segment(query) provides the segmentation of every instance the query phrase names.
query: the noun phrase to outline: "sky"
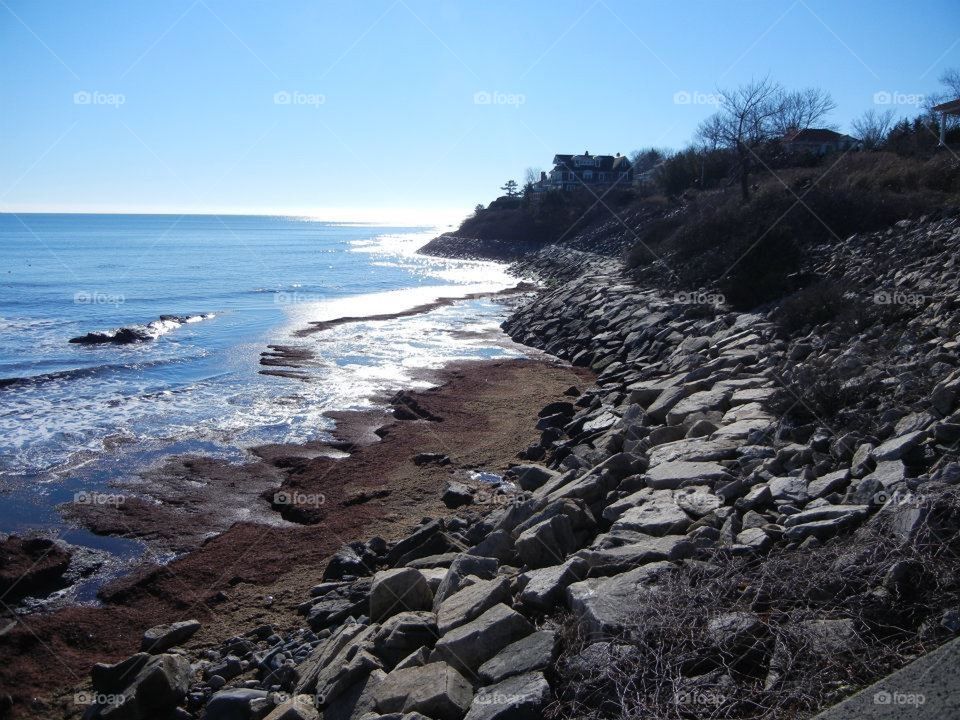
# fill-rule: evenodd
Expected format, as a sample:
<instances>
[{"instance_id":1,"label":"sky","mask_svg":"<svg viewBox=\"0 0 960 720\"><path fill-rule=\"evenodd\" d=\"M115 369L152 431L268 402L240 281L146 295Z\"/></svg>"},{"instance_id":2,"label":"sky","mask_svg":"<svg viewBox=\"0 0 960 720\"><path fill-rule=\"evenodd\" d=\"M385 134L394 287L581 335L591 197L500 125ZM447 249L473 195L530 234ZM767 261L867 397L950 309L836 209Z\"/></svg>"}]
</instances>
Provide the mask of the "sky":
<instances>
[{"instance_id":1,"label":"sky","mask_svg":"<svg viewBox=\"0 0 960 720\"><path fill-rule=\"evenodd\" d=\"M716 107L717 92L766 75L790 88L822 86L839 105L830 120L846 131L851 120L871 107L913 117L946 68L960 66L960 3L955 0L717 0L674 2L667 0L355 0L347 3L318 0L0 0L0 212L161 212L303 214L338 220L430 221L464 216L475 204L490 202L508 178L522 183L526 168L548 169L555 153L625 154L644 146L681 148Z\"/></svg>"}]
</instances>

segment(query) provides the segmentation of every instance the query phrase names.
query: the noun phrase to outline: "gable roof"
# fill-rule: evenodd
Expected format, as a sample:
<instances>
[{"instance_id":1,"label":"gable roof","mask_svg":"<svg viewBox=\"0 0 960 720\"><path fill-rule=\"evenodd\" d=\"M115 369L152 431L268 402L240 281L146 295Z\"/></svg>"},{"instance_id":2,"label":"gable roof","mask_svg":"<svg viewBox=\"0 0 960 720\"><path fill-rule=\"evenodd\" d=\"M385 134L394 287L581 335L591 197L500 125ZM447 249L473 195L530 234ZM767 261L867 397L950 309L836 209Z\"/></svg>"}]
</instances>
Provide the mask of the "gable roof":
<instances>
[{"instance_id":1,"label":"gable roof","mask_svg":"<svg viewBox=\"0 0 960 720\"><path fill-rule=\"evenodd\" d=\"M932 110L938 112L943 112L949 114L960 114L960 98L939 104L933 107Z\"/></svg>"},{"instance_id":2,"label":"gable roof","mask_svg":"<svg viewBox=\"0 0 960 720\"><path fill-rule=\"evenodd\" d=\"M824 128L809 128L801 130L789 132L784 135L783 141L788 143L795 142L826 143L841 141L854 141L855 139L848 135Z\"/></svg>"},{"instance_id":3,"label":"gable roof","mask_svg":"<svg viewBox=\"0 0 960 720\"><path fill-rule=\"evenodd\" d=\"M630 169L631 164L626 156L620 155L615 156L607 155L589 155L589 153L582 154L558 154L554 156L553 161L554 165L564 165L568 167L575 167L575 161L579 158L588 158L598 161L597 169L601 171L608 171L615 170L626 171Z\"/></svg>"}]
</instances>

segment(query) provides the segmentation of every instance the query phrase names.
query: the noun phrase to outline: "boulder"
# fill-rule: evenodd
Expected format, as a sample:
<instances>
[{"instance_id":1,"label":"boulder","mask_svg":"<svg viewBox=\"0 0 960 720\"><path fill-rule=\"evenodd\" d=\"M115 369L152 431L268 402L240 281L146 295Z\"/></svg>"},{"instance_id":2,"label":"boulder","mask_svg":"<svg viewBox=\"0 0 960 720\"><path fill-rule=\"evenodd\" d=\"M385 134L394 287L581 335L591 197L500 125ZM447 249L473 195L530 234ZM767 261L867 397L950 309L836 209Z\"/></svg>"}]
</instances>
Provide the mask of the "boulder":
<instances>
[{"instance_id":1,"label":"boulder","mask_svg":"<svg viewBox=\"0 0 960 720\"><path fill-rule=\"evenodd\" d=\"M593 577L616 575L645 564L667 560L679 560L693 556L696 546L684 535L668 535L660 537L648 536L636 533L636 541L614 547L579 550L574 557L584 560L589 568L589 575Z\"/></svg>"},{"instance_id":2,"label":"boulder","mask_svg":"<svg viewBox=\"0 0 960 720\"><path fill-rule=\"evenodd\" d=\"M548 667L556 657L558 646L556 634L549 630L540 630L506 646L501 652L481 665L478 673L482 681L488 683L498 683L507 678Z\"/></svg>"},{"instance_id":3,"label":"boulder","mask_svg":"<svg viewBox=\"0 0 960 720\"><path fill-rule=\"evenodd\" d=\"M277 706L273 711L268 714L264 720L318 720L319 714L313 703L313 699L308 695L296 695Z\"/></svg>"},{"instance_id":4,"label":"boulder","mask_svg":"<svg viewBox=\"0 0 960 720\"><path fill-rule=\"evenodd\" d=\"M647 502L642 505L628 509L612 526L612 530L628 530L648 535L659 536L670 534L681 534L691 525L691 519L674 501L668 502Z\"/></svg>"},{"instance_id":5,"label":"boulder","mask_svg":"<svg viewBox=\"0 0 960 720\"><path fill-rule=\"evenodd\" d=\"M632 622L643 592L654 592L665 576L677 568L671 562L655 562L609 578L594 578L571 584L566 590L567 605L576 617L581 629L589 637L604 637L624 631Z\"/></svg>"},{"instance_id":6,"label":"boulder","mask_svg":"<svg viewBox=\"0 0 960 720\"><path fill-rule=\"evenodd\" d=\"M538 568L562 563L570 552L576 549L576 541L569 516L562 514L558 514L524 531L515 541L515 548L521 560L530 568Z\"/></svg>"},{"instance_id":7,"label":"boulder","mask_svg":"<svg viewBox=\"0 0 960 720\"><path fill-rule=\"evenodd\" d=\"M496 576L500 563L494 558L476 556L460 553L451 563L444 579L434 593L433 609L437 610L443 601L466 585L466 578L471 575L481 579L491 579Z\"/></svg>"},{"instance_id":8,"label":"boulder","mask_svg":"<svg viewBox=\"0 0 960 720\"><path fill-rule=\"evenodd\" d=\"M520 602L525 606L534 610L547 612L562 602L564 589L572 583L585 579L589 571L589 564L582 558L574 556L566 560L563 564L530 571L523 576L523 587L519 595Z\"/></svg>"},{"instance_id":9,"label":"boulder","mask_svg":"<svg viewBox=\"0 0 960 720\"><path fill-rule=\"evenodd\" d=\"M441 635L476 618L498 603L509 603L511 598L510 581L506 578L501 576L490 580L481 580L460 590L443 601L440 605L437 612L437 627Z\"/></svg>"},{"instance_id":10,"label":"boulder","mask_svg":"<svg viewBox=\"0 0 960 720\"><path fill-rule=\"evenodd\" d=\"M433 612L402 612L386 620L373 636L372 646L374 654L380 659L386 668L391 669L398 663L423 647L432 647L438 636L437 620Z\"/></svg>"},{"instance_id":11,"label":"boulder","mask_svg":"<svg viewBox=\"0 0 960 720\"><path fill-rule=\"evenodd\" d=\"M95 692L108 697L112 702L96 706L92 716L108 718L112 720L139 720L150 717L161 716L170 712L184 699L193 679L193 674L189 661L181 655L171 654L150 655L146 653L140 653L114 665L98 664L93 668L91 675Z\"/></svg>"},{"instance_id":12,"label":"boulder","mask_svg":"<svg viewBox=\"0 0 960 720\"><path fill-rule=\"evenodd\" d=\"M394 670L386 676L374 691L374 703L379 713L420 713L436 720L461 720L468 710L473 699L473 692L470 682L452 667L445 662L432 662L422 666Z\"/></svg>"},{"instance_id":13,"label":"boulder","mask_svg":"<svg viewBox=\"0 0 960 720\"><path fill-rule=\"evenodd\" d=\"M201 624L196 620L192 619L169 624L156 626L145 631L141 641L141 651L156 654L162 653L169 649L186 641L201 628Z\"/></svg>"},{"instance_id":14,"label":"boulder","mask_svg":"<svg viewBox=\"0 0 960 720\"><path fill-rule=\"evenodd\" d=\"M379 622L402 610L431 610L433 603L433 594L423 574L412 568L398 568L390 570L380 571L375 574L370 593L370 617L373 622Z\"/></svg>"},{"instance_id":15,"label":"boulder","mask_svg":"<svg viewBox=\"0 0 960 720\"><path fill-rule=\"evenodd\" d=\"M485 662L493 657L507 645L531 633L533 629L528 620L506 605L501 603L494 606L472 621L458 627L443 635L436 645L431 659L443 660L463 673L473 673Z\"/></svg>"},{"instance_id":16,"label":"boulder","mask_svg":"<svg viewBox=\"0 0 960 720\"><path fill-rule=\"evenodd\" d=\"M688 485L711 485L715 483L729 480L730 476L724 467L714 462L667 461L649 469L646 475L646 482L649 487L657 489L675 489Z\"/></svg>"},{"instance_id":17,"label":"boulder","mask_svg":"<svg viewBox=\"0 0 960 720\"><path fill-rule=\"evenodd\" d=\"M543 712L550 698L550 687L542 673L533 672L511 677L495 685L480 688L466 716L467 720L539 720L544 716Z\"/></svg>"},{"instance_id":18,"label":"boulder","mask_svg":"<svg viewBox=\"0 0 960 720\"><path fill-rule=\"evenodd\" d=\"M448 481L445 489L440 498L448 508L457 508L462 506L471 504L473 501L474 489L462 483L455 481Z\"/></svg>"},{"instance_id":19,"label":"boulder","mask_svg":"<svg viewBox=\"0 0 960 720\"><path fill-rule=\"evenodd\" d=\"M216 693L207 701L205 720L254 720L254 715L251 706L251 701L265 699L269 694L263 690L240 688L230 688Z\"/></svg>"}]
</instances>

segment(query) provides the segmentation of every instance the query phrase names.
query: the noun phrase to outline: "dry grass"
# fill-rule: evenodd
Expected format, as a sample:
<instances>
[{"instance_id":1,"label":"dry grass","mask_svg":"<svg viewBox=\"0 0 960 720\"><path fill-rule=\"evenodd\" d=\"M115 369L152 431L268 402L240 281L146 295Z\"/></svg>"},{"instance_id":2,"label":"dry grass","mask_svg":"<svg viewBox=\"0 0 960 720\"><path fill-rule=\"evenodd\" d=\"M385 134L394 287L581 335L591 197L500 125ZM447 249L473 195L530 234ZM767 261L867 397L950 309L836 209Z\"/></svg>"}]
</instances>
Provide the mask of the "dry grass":
<instances>
[{"instance_id":1,"label":"dry grass","mask_svg":"<svg viewBox=\"0 0 960 720\"><path fill-rule=\"evenodd\" d=\"M635 620L628 631L599 643L569 630L564 652L557 665L559 695L548 716L556 718L641 718L652 720L690 718L805 718L937 646L945 637L937 624L945 609L956 608L960 595L960 489L942 487L935 497L922 498L936 519L932 528L905 544L897 541L880 517L850 536L838 538L819 547L777 552L760 559L732 558L718 551L706 563L694 562L676 571L663 586L638 597ZM710 623L730 613L743 613L749 627L725 643L710 632ZM817 632L807 623L838 620L831 629L845 632Z\"/></svg>"}]
</instances>

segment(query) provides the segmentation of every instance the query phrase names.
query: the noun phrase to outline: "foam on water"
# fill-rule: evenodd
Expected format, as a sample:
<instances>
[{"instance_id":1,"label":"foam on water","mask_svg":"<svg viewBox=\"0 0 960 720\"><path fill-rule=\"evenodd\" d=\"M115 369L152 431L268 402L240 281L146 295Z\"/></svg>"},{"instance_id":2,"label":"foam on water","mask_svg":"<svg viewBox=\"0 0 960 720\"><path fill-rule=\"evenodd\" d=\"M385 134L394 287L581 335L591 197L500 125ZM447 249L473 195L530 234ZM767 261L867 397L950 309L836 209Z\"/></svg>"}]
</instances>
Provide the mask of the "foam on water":
<instances>
[{"instance_id":1,"label":"foam on water","mask_svg":"<svg viewBox=\"0 0 960 720\"><path fill-rule=\"evenodd\" d=\"M368 407L376 396L415 383L419 370L439 368L449 361L520 355L520 350L497 332L507 309L491 298L463 300L408 317L350 322L299 339L293 333L313 321L380 316L423 306L441 299L496 292L517 283L499 264L422 257L414 252L438 232L436 228L390 228L324 223L286 218L226 218L227 229L219 219L142 216L25 216L30 231L0 214L0 264L12 269L0 298L0 379L27 378L0 387L0 490L7 493L5 510L0 510L0 530L57 524L49 506L68 490L115 481L172 451L197 450L239 460L243 448L266 442L300 442L324 438L332 426L326 410ZM313 355L302 369L307 380L261 375L260 354L268 344L299 345ZM137 326L154 328L153 341L127 345L71 346L66 340L98 329ZM158 316L180 315L188 320L164 323ZM34 233L54 255L33 241ZM78 290L91 301L77 303Z\"/></svg>"}]
</instances>

